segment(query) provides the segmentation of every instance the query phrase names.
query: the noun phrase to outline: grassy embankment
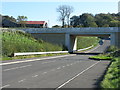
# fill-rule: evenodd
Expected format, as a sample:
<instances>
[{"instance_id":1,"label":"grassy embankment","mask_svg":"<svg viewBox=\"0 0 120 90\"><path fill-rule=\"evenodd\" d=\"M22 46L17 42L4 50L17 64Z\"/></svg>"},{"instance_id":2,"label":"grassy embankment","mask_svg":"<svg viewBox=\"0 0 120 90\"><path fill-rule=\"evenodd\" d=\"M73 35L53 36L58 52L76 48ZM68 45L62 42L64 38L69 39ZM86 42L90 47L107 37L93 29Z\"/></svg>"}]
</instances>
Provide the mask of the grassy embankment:
<instances>
[{"instance_id":1,"label":"grassy embankment","mask_svg":"<svg viewBox=\"0 0 120 90\"><path fill-rule=\"evenodd\" d=\"M103 80L100 84L101 88L120 88L120 49L114 48L116 47L111 46L108 50L108 52L112 52L113 53L106 54L95 56L89 57L92 58L100 60L104 59L108 60L111 59L111 63L107 71L105 76L104 76Z\"/></svg>"},{"instance_id":2,"label":"grassy embankment","mask_svg":"<svg viewBox=\"0 0 120 90\"><path fill-rule=\"evenodd\" d=\"M19 31L14 31L9 30L5 31L2 31L2 34L0 34L2 37L2 52L3 60L19 59L26 58L36 57L47 56L58 55L62 55L60 54L54 54L40 55L36 55L24 56L12 57L14 53L21 52L39 52L54 51L60 51L64 50L64 47L63 46L55 45L48 43L42 40L39 40L39 41L35 39L29 34ZM85 48L92 45L93 43L95 46L98 41L98 39L94 37L95 38L91 37L92 38L86 37L79 37L78 40L78 46L79 50L81 48Z\"/></svg>"}]
</instances>

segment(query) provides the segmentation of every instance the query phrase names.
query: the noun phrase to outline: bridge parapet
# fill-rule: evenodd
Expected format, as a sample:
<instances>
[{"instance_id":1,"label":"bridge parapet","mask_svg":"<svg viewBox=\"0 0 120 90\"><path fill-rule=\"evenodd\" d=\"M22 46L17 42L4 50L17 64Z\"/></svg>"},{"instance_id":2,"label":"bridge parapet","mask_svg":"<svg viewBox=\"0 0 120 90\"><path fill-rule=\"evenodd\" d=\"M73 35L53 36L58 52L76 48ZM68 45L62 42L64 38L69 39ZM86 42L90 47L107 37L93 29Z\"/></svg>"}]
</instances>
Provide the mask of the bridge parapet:
<instances>
[{"instance_id":1,"label":"bridge parapet","mask_svg":"<svg viewBox=\"0 0 120 90\"><path fill-rule=\"evenodd\" d=\"M85 33L83 32L90 33L109 33L120 32L120 28L116 27L89 27L85 28L33 28L21 29L29 33L70 33L68 34L73 33Z\"/></svg>"}]
</instances>

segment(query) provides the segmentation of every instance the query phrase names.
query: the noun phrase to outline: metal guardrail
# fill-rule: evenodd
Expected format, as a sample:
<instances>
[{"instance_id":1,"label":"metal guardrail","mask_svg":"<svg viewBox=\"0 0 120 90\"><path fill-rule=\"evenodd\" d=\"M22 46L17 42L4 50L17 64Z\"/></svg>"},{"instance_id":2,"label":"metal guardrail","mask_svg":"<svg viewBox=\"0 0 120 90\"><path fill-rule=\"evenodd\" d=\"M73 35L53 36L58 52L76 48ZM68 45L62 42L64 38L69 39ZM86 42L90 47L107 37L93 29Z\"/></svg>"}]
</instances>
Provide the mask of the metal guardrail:
<instances>
[{"instance_id":1,"label":"metal guardrail","mask_svg":"<svg viewBox=\"0 0 120 90\"><path fill-rule=\"evenodd\" d=\"M63 53L68 53L68 51L52 51L50 52L28 52L18 53L14 53L14 56L18 56L27 55L33 55L46 54L50 54ZM79 51L86 50L92 48L93 46L92 44L92 46L82 49L76 50Z\"/></svg>"}]
</instances>

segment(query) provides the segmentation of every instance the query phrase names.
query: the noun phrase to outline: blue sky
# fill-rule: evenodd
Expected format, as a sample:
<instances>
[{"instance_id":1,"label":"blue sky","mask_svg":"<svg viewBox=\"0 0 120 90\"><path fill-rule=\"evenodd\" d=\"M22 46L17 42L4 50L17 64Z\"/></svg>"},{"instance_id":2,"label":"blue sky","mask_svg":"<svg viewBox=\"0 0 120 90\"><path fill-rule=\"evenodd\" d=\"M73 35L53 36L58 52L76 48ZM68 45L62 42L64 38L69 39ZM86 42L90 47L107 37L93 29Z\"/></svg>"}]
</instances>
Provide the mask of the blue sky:
<instances>
[{"instance_id":1,"label":"blue sky","mask_svg":"<svg viewBox=\"0 0 120 90\"><path fill-rule=\"evenodd\" d=\"M118 11L118 2L114 2L110 1L112 2L2 2L2 15L7 15L12 16L16 18L18 17L16 16L23 15L28 17L28 21L47 21L47 23L49 19L49 25L50 27L57 24L59 25L62 23L58 21L58 19L59 14L60 13L56 12L56 8L60 5L69 5L74 7L74 11L71 15L71 16L76 15L77 15L77 16L82 14L83 13L90 13L94 14L101 13L117 13Z\"/></svg>"}]
</instances>

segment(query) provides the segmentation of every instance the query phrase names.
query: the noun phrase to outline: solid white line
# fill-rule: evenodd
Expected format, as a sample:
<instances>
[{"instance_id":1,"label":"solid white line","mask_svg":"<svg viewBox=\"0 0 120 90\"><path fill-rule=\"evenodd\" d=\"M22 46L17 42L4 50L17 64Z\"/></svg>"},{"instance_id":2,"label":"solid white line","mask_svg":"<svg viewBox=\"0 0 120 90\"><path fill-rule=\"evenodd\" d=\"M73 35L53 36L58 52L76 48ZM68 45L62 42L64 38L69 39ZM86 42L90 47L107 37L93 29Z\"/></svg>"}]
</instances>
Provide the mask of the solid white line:
<instances>
[{"instance_id":1,"label":"solid white line","mask_svg":"<svg viewBox=\"0 0 120 90\"><path fill-rule=\"evenodd\" d=\"M9 85L5 85L1 87L0 88L0 89L11 86L8 84Z\"/></svg>"},{"instance_id":2,"label":"solid white line","mask_svg":"<svg viewBox=\"0 0 120 90\"><path fill-rule=\"evenodd\" d=\"M61 56L50 57L44 58L34 59L30 60L20 61L11 62L5 63L1 63L0 65L6 65L19 63L28 62L36 61L48 59L58 58L70 56L76 56L74 55L63 55Z\"/></svg>"},{"instance_id":3,"label":"solid white line","mask_svg":"<svg viewBox=\"0 0 120 90\"><path fill-rule=\"evenodd\" d=\"M29 66L33 66L31 65L27 65L25 66L18 67L7 69L6 69L2 71L7 71L17 69L24 68Z\"/></svg>"},{"instance_id":4,"label":"solid white line","mask_svg":"<svg viewBox=\"0 0 120 90\"><path fill-rule=\"evenodd\" d=\"M80 75L94 66L100 62L99 60L98 62L97 62L93 64L89 67L84 70L72 78L65 82L61 85L54 90L57 90L64 86L71 81Z\"/></svg>"}]
</instances>

